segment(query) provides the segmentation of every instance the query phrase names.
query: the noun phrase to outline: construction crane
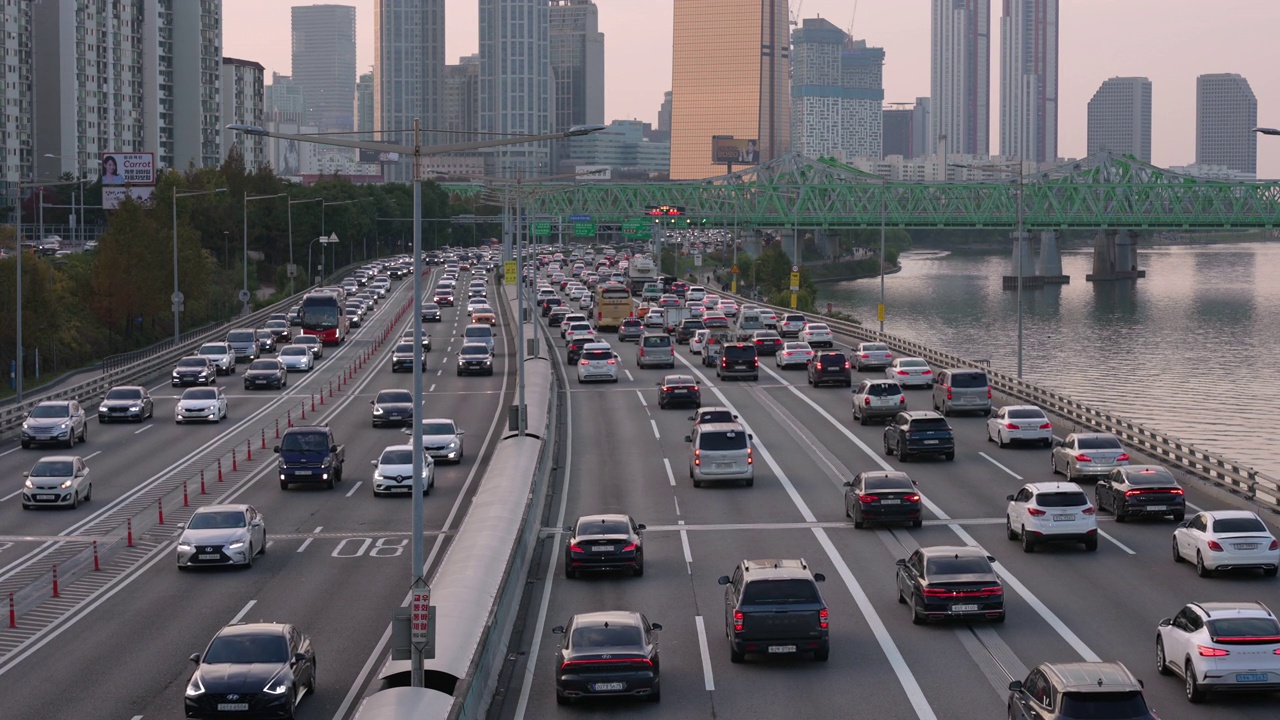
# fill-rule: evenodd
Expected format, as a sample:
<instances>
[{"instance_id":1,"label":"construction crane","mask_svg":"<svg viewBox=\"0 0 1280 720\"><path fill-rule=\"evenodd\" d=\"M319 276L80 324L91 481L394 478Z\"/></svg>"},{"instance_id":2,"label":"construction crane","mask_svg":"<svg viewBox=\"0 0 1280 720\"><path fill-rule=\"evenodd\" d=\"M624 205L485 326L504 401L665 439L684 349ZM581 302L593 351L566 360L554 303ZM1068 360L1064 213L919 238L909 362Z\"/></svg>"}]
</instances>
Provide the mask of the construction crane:
<instances>
[{"instance_id":1,"label":"construction crane","mask_svg":"<svg viewBox=\"0 0 1280 720\"><path fill-rule=\"evenodd\" d=\"M798 0L795 9L790 11L790 26L798 26L800 23L800 15L804 0Z\"/></svg>"}]
</instances>

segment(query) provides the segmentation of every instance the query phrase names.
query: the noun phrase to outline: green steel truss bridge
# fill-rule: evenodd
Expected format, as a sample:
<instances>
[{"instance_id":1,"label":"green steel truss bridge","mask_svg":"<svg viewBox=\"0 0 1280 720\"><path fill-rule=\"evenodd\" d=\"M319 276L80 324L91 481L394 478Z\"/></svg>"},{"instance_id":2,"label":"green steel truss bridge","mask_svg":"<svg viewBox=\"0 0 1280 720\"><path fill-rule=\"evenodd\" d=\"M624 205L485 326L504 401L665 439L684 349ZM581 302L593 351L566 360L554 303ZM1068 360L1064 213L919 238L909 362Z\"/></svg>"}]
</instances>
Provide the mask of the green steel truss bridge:
<instances>
[{"instance_id":1,"label":"green steel truss bridge","mask_svg":"<svg viewBox=\"0 0 1280 720\"><path fill-rule=\"evenodd\" d=\"M645 206L682 205L688 215L721 226L842 229L880 227L882 214L888 226L903 228L1015 228L1020 200L1025 230L1089 229L1125 231L1280 228L1280 181L1236 182L1214 181L1183 176L1133 158L1105 152L1040 173L984 182L913 183L888 181L827 158L813 159L794 154L733 174L696 181L599 183L521 182L519 191L528 214L543 216L589 215L595 223L612 223L642 217ZM488 189L490 198L498 188L480 183L446 183L443 187L462 197L476 197Z\"/></svg>"}]
</instances>

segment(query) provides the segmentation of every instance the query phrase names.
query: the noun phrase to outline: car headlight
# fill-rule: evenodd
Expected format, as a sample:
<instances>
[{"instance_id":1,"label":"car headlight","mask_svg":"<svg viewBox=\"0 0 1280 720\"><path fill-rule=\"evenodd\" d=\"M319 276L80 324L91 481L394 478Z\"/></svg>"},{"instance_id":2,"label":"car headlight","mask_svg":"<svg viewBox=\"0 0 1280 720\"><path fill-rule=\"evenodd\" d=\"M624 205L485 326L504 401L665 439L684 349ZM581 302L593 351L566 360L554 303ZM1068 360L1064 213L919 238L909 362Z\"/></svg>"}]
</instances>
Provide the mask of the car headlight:
<instances>
[{"instance_id":1,"label":"car headlight","mask_svg":"<svg viewBox=\"0 0 1280 720\"><path fill-rule=\"evenodd\" d=\"M484 361L484 365L490 365L492 361L492 359L490 358L486 358Z\"/></svg>"},{"instance_id":2,"label":"car headlight","mask_svg":"<svg viewBox=\"0 0 1280 720\"><path fill-rule=\"evenodd\" d=\"M58 486L62 489L66 489L71 487L74 483L73 479L66 479Z\"/></svg>"},{"instance_id":3,"label":"car headlight","mask_svg":"<svg viewBox=\"0 0 1280 720\"><path fill-rule=\"evenodd\" d=\"M238 540L232 542L228 545L229 549L235 550L244 547L246 541L242 540Z\"/></svg>"},{"instance_id":4,"label":"car headlight","mask_svg":"<svg viewBox=\"0 0 1280 720\"><path fill-rule=\"evenodd\" d=\"M198 672L193 675L187 687L186 692L186 697L194 697L204 694L205 690L199 676Z\"/></svg>"},{"instance_id":5,"label":"car headlight","mask_svg":"<svg viewBox=\"0 0 1280 720\"><path fill-rule=\"evenodd\" d=\"M189 550L193 549L193 545L185 540L180 540L177 545L178 549L185 550Z\"/></svg>"},{"instance_id":6,"label":"car headlight","mask_svg":"<svg viewBox=\"0 0 1280 720\"><path fill-rule=\"evenodd\" d=\"M70 423L66 422L61 422L57 427L58 430L64 430L68 429Z\"/></svg>"},{"instance_id":7,"label":"car headlight","mask_svg":"<svg viewBox=\"0 0 1280 720\"><path fill-rule=\"evenodd\" d=\"M108 411L108 409L106 405L100 405L99 409L97 410L101 413L104 413Z\"/></svg>"},{"instance_id":8,"label":"car headlight","mask_svg":"<svg viewBox=\"0 0 1280 720\"><path fill-rule=\"evenodd\" d=\"M373 414L376 415L380 415L384 414L384 410L379 406L374 406L373 410Z\"/></svg>"},{"instance_id":9,"label":"car headlight","mask_svg":"<svg viewBox=\"0 0 1280 720\"><path fill-rule=\"evenodd\" d=\"M380 480L385 479L380 469L376 469L373 475L373 480Z\"/></svg>"},{"instance_id":10,"label":"car headlight","mask_svg":"<svg viewBox=\"0 0 1280 720\"><path fill-rule=\"evenodd\" d=\"M446 449L457 449L460 445L459 441L455 439L449 442Z\"/></svg>"},{"instance_id":11,"label":"car headlight","mask_svg":"<svg viewBox=\"0 0 1280 720\"><path fill-rule=\"evenodd\" d=\"M132 405L130 406L129 407L129 411L133 412L137 412L141 410L141 405Z\"/></svg>"},{"instance_id":12,"label":"car headlight","mask_svg":"<svg viewBox=\"0 0 1280 720\"><path fill-rule=\"evenodd\" d=\"M34 486L33 482L29 479L27 479L24 483L24 487L25 487L29 489L33 489L35 487Z\"/></svg>"}]
</instances>

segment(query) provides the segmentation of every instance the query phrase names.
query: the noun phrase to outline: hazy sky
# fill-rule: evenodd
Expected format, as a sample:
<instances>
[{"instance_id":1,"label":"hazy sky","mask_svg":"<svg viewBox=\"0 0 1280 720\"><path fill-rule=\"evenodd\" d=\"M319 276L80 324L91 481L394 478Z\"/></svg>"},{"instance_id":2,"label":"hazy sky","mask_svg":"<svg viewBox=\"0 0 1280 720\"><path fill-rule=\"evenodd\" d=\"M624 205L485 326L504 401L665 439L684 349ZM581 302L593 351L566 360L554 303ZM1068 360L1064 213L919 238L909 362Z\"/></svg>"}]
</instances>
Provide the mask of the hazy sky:
<instances>
[{"instance_id":1,"label":"hazy sky","mask_svg":"<svg viewBox=\"0 0 1280 720\"><path fill-rule=\"evenodd\" d=\"M1078 158L1086 152L1086 104L1102 81L1113 76L1146 76L1153 81L1153 162L1164 166L1194 163L1195 77L1201 73L1236 72L1247 77L1258 99L1260 125L1280 126L1280 70L1276 66L1276 33L1280 26L1280 0L1061 0L1059 154ZM633 118L655 123L663 92L671 88L672 0L597 0L606 53L606 120ZM929 94L930 0L790 0L801 17L821 16L886 51L884 82L887 102L908 102ZM311 0L224 0L224 54L260 62L270 72L290 72L290 6L317 4ZM448 63L478 50L477 0L446 0ZM373 0L351 0L335 3L357 6L358 70L365 73L373 64ZM992 152L998 152L999 0L993 0L992 55ZM1259 137L1259 177L1280 178L1280 138Z\"/></svg>"}]
</instances>

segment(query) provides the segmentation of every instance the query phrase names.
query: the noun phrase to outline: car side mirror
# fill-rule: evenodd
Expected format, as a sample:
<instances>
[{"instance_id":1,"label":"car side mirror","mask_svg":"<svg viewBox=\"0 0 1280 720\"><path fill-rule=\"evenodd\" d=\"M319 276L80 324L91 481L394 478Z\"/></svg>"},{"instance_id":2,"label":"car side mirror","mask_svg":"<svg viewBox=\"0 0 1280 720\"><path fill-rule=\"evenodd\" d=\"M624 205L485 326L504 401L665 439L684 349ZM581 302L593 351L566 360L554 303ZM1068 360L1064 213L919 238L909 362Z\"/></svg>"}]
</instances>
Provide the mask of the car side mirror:
<instances>
[{"instance_id":1,"label":"car side mirror","mask_svg":"<svg viewBox=\"0 0 1280 720\"><path fill-rule=\"evenodd\" d=\"M663 629L661 624L657 623L653 623L650 625L650 629L654 631L660 631Z\"/></svg>"},{"instance_id":2,"label":"car side mirror","mask_svg":"<svg viewBox=\"0 0 1280 720\"><path fill-rule=\"evenodd\" d=\"M688 443L692 443L693 441L692 435L687 435L684 437L684 441Z\"/></svg>"},{"instance_id":3,"label":"car side mirror","mask_svg":"<svg viewBox=\"0 0 1280 720\"><path fill-rule=\"evenodd\" d=\"M1021 680L1014 680L1009 683L1008 687L1009 691L1013 692L1017 692L1021 691L1023 686Z\"/></svg>"},{"instance_id":4,"label":"car side mirror","mask_svg":"<svg viewBox=\"0 0 1280 720\"><path fill-rule=\"evenodd\" d=\"M987 555L986 558L989 562L996 562L996 558L995 557L991 555Z\"/></svg>"},{"instance_id":5,"label":"car side mirror","mask_svg":"<svg viewBox=\"0 0 1280 720\"><path fill-rule=\"evenodd\" d=\"M199 665L201 657L199 653L194 653L189 656L189 660L195 664Z\"/></svg>"},{"instance_id":6,"label":"car side mirror","mask_svg":"<svg viewBox=\"0 0 1280 720\"><path fill-rule=\"evenodd\" d=\"M281 446L277 445L273 447L273 452L277 454L281 452Z\"/></svg>"},{"instance_id":7,"label":"car side mirror","mask_svg":"<svg viewBox=\"0 0 1280 720\"><path fill-rule=\"evenodd\" d=\"M376 460L371 460L370 463L371 466L377 467L378 463L378 461Z\"/></svg>"},{"instance_id":8,"label":"car side mirror","mask_svg":"<svg viewBox=\"0 0 1280 720\"><path fill-rule=\"evenodd\" d=\"M1172 625L1172 618L1164 618L1159 621L1159 627L1168 627Z\"/></svg>"},{"instance_id":9,"label":"car side mirror","mask_svg":"<svg viewBox=\"0 0 1280 720\"><path fill-rule=\"evenodd\" d=\"M854 482L852 481L846 481L843 483L843 487L852 487L854 486Z\"/></svg>"},{"instance_id":10,"label":"car side mirror","mask_svg":"<svg viewBox=\"0 0 1280 720\"><path fill-rule=\"evenodd\" d=\"M1189 528L1191 524L1191 521L1184 521L1179 523L1178 523L1176 527L1181 528Z\"/></svg>"},{"instance_id":11,"label":"car side mirror","mask_svg":"<svg viewBox=\"0 0 1280 720\"><path fill-rule=\"evenodd\" d=\"M554 634L564 634L565 630L564 626L554 626L551 631Z\"/></svg>"},{"instance_id":12,"label":"car side mirror","mask_svg":"<svg viewBox=\"0 0 1280 720\"><path fill-rule=\"evenodd\" d=\"M826 578L823 573L813 573L813 579L817 582L824 582Z\"/></svg>"},{"instance_id":13,"label":"car side mirror","mask_svg":"<svg viewBox=\"0 0 1280 720\"><path fill-rule=\"evenodd\" d=\"M1063 445L1063 441L1057 438L1054 438L1051 443L1053 447L1059 447Z\"/></svg>"},{"instance_id":14,"label":"car side mirror","mask_svg":"<svg viewBox=\"0 0 1280 720\"><path fill-rule=\"evenodd\" d=\"M29 471L24 471L22 474L23 477L29 477L30 475Z\"/></svg>"},{"instance_id":15,"label":"car side mirror","mask_svg":"<svg viewBox=\"0 0 1280 720\"><path fill-rule=\"evenodd\" d=\"M1007 501L1013 501L1014 499L1014 495L1010 494L1012 495L1007 495L1006 498Z\"/></svg>"},{"instance_id":16,"label":"car side mirror","mask_svg":"<svg viewBox=\"0 0 1280 720\"><path fill-rule=\"evenodd\" d=\"M335 453L338 451L338 447L335 443L334 445L331 445L329 450L331 453Z\"/></svg>"},{"instance_id":17,"label":"car side mirror","mask_svg":"<svg viewBox=\"0 0 1280 720\"><path fill-rule=\"evenodd\" d=\"M372 400L370 400L369 403L370 405L374 405L376 403Z\"/></svg>"},{"instance_id":18,"label":"car side mirror","mask_svg":"<svg viewBox=\"0 0 1280 720\"><path fill-rule=\"evenodd\" d=\"M250 527L263 527L263 521L259 519L251 520Z\"/></svg>"},{"instance_id":19,"label":"car side mirror","mask_svg":"<svg viewBox=\"0 0 1280 720\"><path fill-rule=\"evenodd\" d=\"M642 523L638 524L637 525L637 529L640 530L644 530L646 529L646 525Z\"/></svg>"},{"instance_id":20,"label":"car side mirror","mask_svg":"<svg viewBox=\"0 0 1280 720\"><path fill-rule=\"evenodd\" d=\"M731 581L730 580L729 576L720 576L717 581L719 585L729 585Z\"/></svg>"},{"instance_id":21,"label":"car side mirror","mask_svg":"<svg viewBox=\"0 0 1280 720\"><path fill-rule=\"evenodd\" d=\"M895 565L901 567L905 567L906 563L906 559L904 558L900 558L895 561Z\"/></svg>"}]
</instances>

